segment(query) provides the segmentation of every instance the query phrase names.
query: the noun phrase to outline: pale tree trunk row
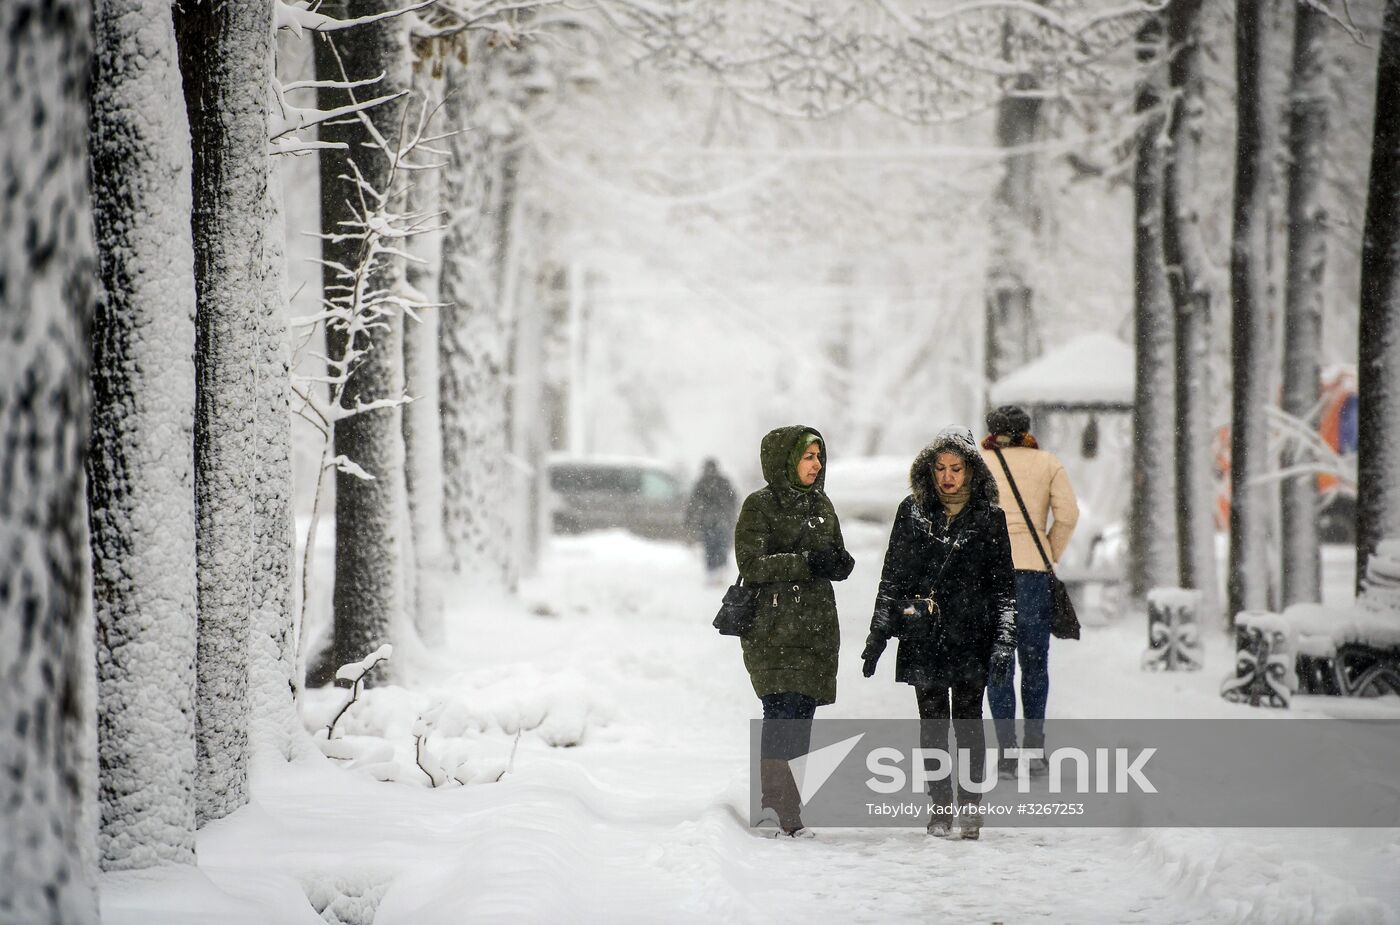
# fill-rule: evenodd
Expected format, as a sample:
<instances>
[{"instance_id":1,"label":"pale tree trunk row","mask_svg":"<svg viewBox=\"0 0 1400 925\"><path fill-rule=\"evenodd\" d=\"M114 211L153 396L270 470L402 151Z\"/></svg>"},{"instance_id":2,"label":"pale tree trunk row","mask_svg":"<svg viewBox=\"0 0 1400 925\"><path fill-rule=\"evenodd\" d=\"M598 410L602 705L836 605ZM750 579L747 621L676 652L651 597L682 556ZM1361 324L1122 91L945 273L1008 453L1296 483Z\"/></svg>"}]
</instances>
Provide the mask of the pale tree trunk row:
<instances>
[{"instance_id":1,"label":"pale tree trunk row","mask_svg":"<svg viewBox=\"0 0 1400 925\"><path fill-rule=\"evenodd\" d=\"M0 110L0 159L7 173L0 190L0 455L0 588L0 769L0 921L86 923L99 919L92 878L84 863L84 742L93 723L82 694L92 673L88 594L83 473L87 439L89 344L95 272L87 178L89 5L71 0L10 0L0 4L0 79L8 93Z\"/></svg>"},{"instance_id":2,"label":"pale tree trunk row","mask_svg":"<svg viewBox=\"0 0 1400 925\"><path fill-rule=\"evenodd\" d=\"M182 94L170 4L161 0L101 0L95 6L91 150L95 224L102 289L93 326L92 439L87 481L98 646L98 747L102 756L100 780L100 858L105 870L194 862L196 583L193 470L195 287L191 229L191 146L185 110L173 104Z\"/></svg>"},{"instance_id":3,"label":"pale tree trunk row","mask_svg":"<svg viewBox=\"0 0 1400 925\"><path fill-rule=\"evenodd\" d=\"M489 585L502 586L511 581L513 551L509 499L514 472L510 469L507 414L507 371L510 366L508 309L502 300L499 244L504 217L509 212L500 139L493 138L486 126L475 124L489 92L485 67L477 63L469 68L449 65L446 90L450 124L467 129L451 140L449 162L444 175L443 198L448 220L442 247L440 350L440 405L445 526L453 568L458 575Z\"/></svg>"},{"instance_id":4,"label":"pale tree trunk row","mask_svg":"<svg viewBox=\"0 0 1400 925\"><path fill-rule=\"evenodd\" d=\"M253 459L252 602L249 659L250 733L254 756L288 760L309 754L309 744L296 709L302 681L297 672L295 617L294 521L292 508L290 336L287 311L285 233L280 179L275 170L270 173L265 207L264 288L256 317L250 320L256 339L254 362L256 417L254 427Z\"/></svg>"},{"instance_id":5,"label":"pale tree trunk row","mask_svg":"<svg viewBox=\"0 0 1400 925\"><path fill-rule=\"evenodd\" d=\"M988 386L1027 363L1041 353L1042 345L1035 312L1032 256L1039 230L1041 206L1036 188L1036 154L1022 150L1036 141L1040 124L1042 100L1034 95L1035 85L1029 77L1016 82L1015 91L999 102L996 114L995 137L998 147L1005 149L1003 173L992 204L991 227L993 247L990 261L986 313L984 371Z\"/></svg>"},{"instance_id":6,"label":"pale tree trunk row","mask_svg":"<svg viewBox=\"0 0 1400 925\"><path fill-rule=\"evenodd\" d=\"M443 580L450 567L444 530L443 456L440 405L439 343L442 308L432 306L405 322L403 346L404 377L408 393L414 400L403 409L403 431L406 459L405 473L410 525L405 544L410 605L419 637L431 646L444 642L443 611ZM406 267L407 299L422 304L435 303L437 254L432 246L438 235L423 234L411 239L407 249L413 258ZM423 215L423 224L435 228L441 225L439 169L418 172L407 191L408 212ZM425 73L416 73L413 107L435 115L435 133L461 128L444 122L440 107L440 80Z\"/></svg>"}]
</instances>

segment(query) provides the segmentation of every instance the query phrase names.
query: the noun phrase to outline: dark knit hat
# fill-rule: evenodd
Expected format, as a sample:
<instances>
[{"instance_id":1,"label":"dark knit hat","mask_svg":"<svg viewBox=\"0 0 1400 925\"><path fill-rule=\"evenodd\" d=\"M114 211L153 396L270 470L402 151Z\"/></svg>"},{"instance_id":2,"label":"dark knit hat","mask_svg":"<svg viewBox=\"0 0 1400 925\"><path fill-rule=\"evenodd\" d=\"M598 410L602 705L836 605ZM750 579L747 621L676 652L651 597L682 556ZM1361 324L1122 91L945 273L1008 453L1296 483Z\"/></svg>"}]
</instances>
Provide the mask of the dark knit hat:
<instances>
[{"instance_id":1,"label":"dark knit hat","mask_svg":"<svg viewBox=\"0 0 1400 925\"><path fill-rule=\"evenodd\" d=\"M991 434L1014 435L1024 434L1030 431L1030 418L1026 411L1016 405L1003 405L988 412L986 419L987 428Z\"/></svg>"}]
</instances>

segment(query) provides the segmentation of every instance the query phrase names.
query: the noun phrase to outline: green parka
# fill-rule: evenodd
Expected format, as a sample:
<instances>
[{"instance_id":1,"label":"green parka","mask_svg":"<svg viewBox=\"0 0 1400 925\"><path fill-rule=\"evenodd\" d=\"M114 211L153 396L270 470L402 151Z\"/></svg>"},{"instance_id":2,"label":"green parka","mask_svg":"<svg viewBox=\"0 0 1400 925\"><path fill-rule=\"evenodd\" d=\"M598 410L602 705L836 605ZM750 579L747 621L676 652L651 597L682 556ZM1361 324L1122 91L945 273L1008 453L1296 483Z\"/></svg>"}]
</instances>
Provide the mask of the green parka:
<instances>
[{"instance_id":1,"label":"green parka","mask_svg":"<svg viewBox=\"0 0 1400 925\"><path fill-rule=\"evenodd\" d=\"M743 581L759 590L756 623L742 641L744 659L755 693L760 697L775 693L803 693L823 704L834 703L840 634L831 580L813 577L804 554L821 549L841 550L836 580L847 578L854 563L846 552L837 516L825 492L826 446L818 431L810 427L792 426L773 430L762 439L760 454L766 486L746 497L735 528L735 555ZM796 464L812 435L820 442L822 468L815 483L805 491L798 487Z\"/></svg>"}]
</instances>

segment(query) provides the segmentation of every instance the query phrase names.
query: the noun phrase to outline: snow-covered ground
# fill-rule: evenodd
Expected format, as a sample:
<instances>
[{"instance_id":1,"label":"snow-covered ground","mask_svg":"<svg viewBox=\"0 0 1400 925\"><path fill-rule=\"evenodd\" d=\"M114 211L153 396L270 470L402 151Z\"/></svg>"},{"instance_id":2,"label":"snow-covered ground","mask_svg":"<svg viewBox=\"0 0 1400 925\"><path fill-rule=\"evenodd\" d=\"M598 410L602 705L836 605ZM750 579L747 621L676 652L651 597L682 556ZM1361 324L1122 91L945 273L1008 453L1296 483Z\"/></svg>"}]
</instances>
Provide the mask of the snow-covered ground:
<instances>
[{"instance_id":1,"label":"snow-covered ground","mask_svg":"<svg viewBox=\"0 0 1400 925\"><path fill-rule=\"evenodd\" d=\"M919 830L825 830L811 842L755 838L746 827L748 720L759 714L734 642L709 628L721 589L704 586L697 552L609 532L557 540L521 602L460 599L452 604L449 646L421 657L412 686L373 689L341 720L354 761L322 760L257 768L253 804L200 832L198 869L104 876L102 920L109 923L448 923L831 921L1400 923L1400 831L1287 829L1100 830L987 828L978 843L929 839ZM1087 628L1082 641L1052 645L1051 716L1251 716L1215 693L1233 658L1224 634L1209 634L1201 673L1151 674L1137 668L1146 633L1140 620ZM893 658L869 681L860 676L858 656L879 567L885 531L852 523L847 533L858 569L838 590L844 637L838 702L818 716L914 716L913 692L892 682ZM434 790L415 762L414 727L420 716L429 720L428 759L459 779ZM308 724L324 724L340 704L340 691L317 691L308 696ZM1347 706L1325 698L1298 698L1294 713L1317 715ZM1345 582L1346 566L1332 553L1328 572ZM1400 704L1371 707L1400 715Z\"/></svg>"}]
</instances>

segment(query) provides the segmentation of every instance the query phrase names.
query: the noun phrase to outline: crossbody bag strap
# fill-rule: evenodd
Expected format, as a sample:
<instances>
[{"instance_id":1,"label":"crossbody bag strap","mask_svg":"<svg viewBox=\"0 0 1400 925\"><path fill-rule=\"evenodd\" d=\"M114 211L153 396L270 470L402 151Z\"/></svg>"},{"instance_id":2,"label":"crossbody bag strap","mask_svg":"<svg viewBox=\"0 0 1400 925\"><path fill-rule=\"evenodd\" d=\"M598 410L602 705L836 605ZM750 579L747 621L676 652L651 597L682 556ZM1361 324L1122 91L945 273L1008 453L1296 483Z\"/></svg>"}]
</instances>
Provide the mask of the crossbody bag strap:
<instances>
[{"instance_id":1,"label":"crossbody bag strap","mask_svg":"<svg viewBox=\"0 0 1400 925\"><path fill-rule=\"evenodd\" d=\"M1037 530L1031 520L1027 508L1000 448L995 446L993 450L1001 465L1031 536L1048 572L1053 574L1054 570L1040 540Z\"/></svg>"}]
</instances>

